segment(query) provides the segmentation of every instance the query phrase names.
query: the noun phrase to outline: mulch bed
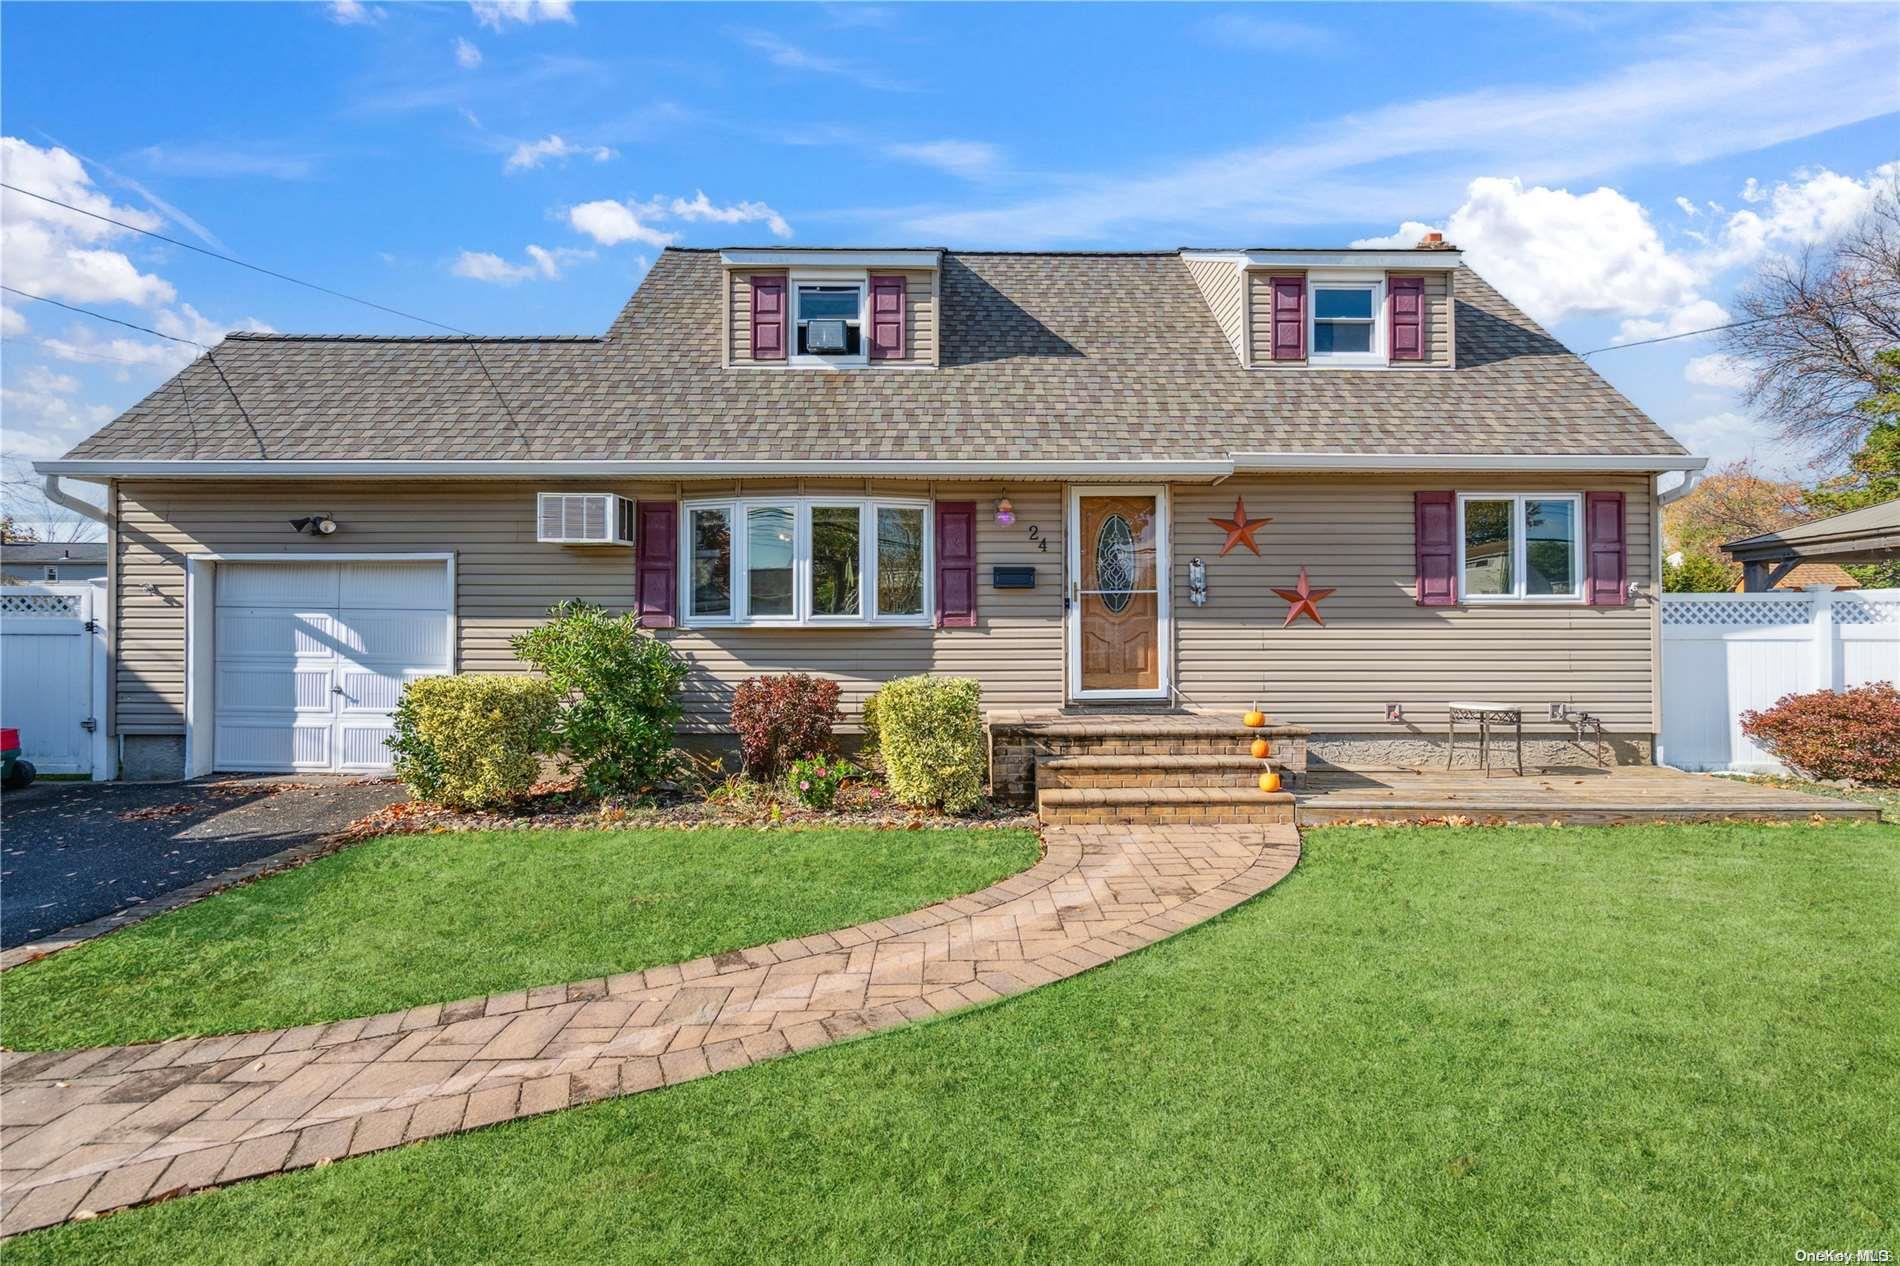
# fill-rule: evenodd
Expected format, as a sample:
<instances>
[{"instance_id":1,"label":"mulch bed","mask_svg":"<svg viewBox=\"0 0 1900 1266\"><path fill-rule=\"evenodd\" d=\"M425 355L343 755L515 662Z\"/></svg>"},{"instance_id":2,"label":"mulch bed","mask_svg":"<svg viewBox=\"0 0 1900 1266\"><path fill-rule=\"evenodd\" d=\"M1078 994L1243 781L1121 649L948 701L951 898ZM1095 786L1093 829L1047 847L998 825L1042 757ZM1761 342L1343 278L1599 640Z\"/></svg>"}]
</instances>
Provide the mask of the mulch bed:
<instances>
[{"instance_id":1,"label":"mulch bed","mask_svg":"<svg viewBox=\"0 0 1900 1266\"><path fill-rule=\"evenodd\" d=\"M710 828L801 829L849 827L915 830L938 829L1036 829L1035 813L985 801L963 815L897 805L882 787L856 783L841 790L836 806L829 811L811 810L755 784L739 795L717 793L707 798L680 792L662 792L646 802L597 801L586 797L570 779L540 782L522 802L503 810L459 810L410 802L390 805L353 822L343 833L352 838L389 834L532 829L705 829Z\"/></svg>"}]
</instances>

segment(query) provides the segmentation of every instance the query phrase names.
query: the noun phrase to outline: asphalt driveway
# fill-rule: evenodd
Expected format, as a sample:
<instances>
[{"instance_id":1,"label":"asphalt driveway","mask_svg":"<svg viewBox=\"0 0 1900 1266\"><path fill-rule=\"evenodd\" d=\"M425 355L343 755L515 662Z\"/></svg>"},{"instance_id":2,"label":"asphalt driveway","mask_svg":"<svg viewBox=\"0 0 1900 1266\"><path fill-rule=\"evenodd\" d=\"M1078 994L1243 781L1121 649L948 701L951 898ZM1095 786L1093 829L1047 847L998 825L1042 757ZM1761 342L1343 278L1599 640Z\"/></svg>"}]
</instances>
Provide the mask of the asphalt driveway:
<instances>
[{"instance_id":1,"label":"asphalt driveway","mask_svg":"<svg viewBox=\"0 0 1900 1266\"><path fill-rule=\"evenodd\" d=\"M8 948L101 916L338 829L381 806L407 797L400 783L270 777L163 784L44 782L0 797L0 948Z\"/></svg>"}]
</instances>

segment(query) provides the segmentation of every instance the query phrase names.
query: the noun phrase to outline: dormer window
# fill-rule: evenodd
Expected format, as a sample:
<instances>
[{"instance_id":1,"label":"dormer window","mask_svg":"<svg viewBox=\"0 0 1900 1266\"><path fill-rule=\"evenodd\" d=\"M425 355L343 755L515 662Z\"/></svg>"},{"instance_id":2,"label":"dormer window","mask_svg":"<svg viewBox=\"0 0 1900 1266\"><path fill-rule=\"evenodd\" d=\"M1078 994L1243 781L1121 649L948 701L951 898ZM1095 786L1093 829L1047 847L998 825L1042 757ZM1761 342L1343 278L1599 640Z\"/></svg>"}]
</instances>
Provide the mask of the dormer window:
<instances>
[{"instance_id":1,"label":"dormer window","mask_svg":"<svg viewBox=\"0 0 1900 1266\"><path fill-rule=\"evenodd\" d=\"M1310 358L1313 363L1340 364L1382 364L1386 359L1384 331L1379 317L1385 309L1382 280L1337 280L1314 277L1309 283L1310 339Z\"/></svg>"},{"instance_id":2,"label":"dormer window","mask_svg":"<svg viewBox=\"0 0 1900 1266\"><path fill-rule=\"evenodd\" d=\"M795 356L801 359L828 362L860 362L865 359L863 336L864 283L855 281L797 281L794 288Z\"/></svg>"}]
</instances>

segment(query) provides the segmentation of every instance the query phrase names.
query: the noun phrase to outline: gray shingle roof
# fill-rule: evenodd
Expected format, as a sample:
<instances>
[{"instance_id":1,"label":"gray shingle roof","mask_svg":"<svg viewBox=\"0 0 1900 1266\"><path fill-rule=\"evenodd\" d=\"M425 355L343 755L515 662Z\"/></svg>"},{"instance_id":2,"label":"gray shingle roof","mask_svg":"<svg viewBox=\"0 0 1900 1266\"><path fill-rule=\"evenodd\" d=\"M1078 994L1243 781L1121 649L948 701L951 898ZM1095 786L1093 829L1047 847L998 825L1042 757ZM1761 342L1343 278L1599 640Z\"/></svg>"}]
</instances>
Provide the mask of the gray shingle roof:
<instances>
[{"instance_id":1,"label":"gray shingle roof","mask_svg":"<svg viewBox=\"0 0 1900 1266\"><path fill-rule=\"evenodd\" d=\"M832 373L723 367L721 260L715 251L667 249L603 338L460 339L235 335L187 369L72 451L72 459L524 459L686 460L708 458L1222 459L1237 451L1680 455L1685 451L1622 395L1467 268L1456 277L1457 368L1452 371L1272 371L1241 368L1178 254L947 253L942 266L941 368Z\"/></svg>"}]
</instances>

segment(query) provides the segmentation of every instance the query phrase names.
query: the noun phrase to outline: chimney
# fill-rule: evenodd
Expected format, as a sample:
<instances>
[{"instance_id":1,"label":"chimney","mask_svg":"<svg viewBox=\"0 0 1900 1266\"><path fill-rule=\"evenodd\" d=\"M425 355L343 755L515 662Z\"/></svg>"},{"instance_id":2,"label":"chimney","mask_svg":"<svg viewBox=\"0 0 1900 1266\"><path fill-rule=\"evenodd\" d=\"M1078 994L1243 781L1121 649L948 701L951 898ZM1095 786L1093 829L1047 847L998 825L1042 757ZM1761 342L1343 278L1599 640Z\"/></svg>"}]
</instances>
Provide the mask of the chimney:
<instances>
[{"instance_id":1,"label":"chimney","mask_svg":"<svg viewBox=\"0 0 1900 1266\"><path fill-rule=\"evenodd\" d=\"M1429 230L1417 244L1416 249L1425 250L1443 250L1456 249L1444 240L1443 232Z\"/></svg>"}]
</instances>

